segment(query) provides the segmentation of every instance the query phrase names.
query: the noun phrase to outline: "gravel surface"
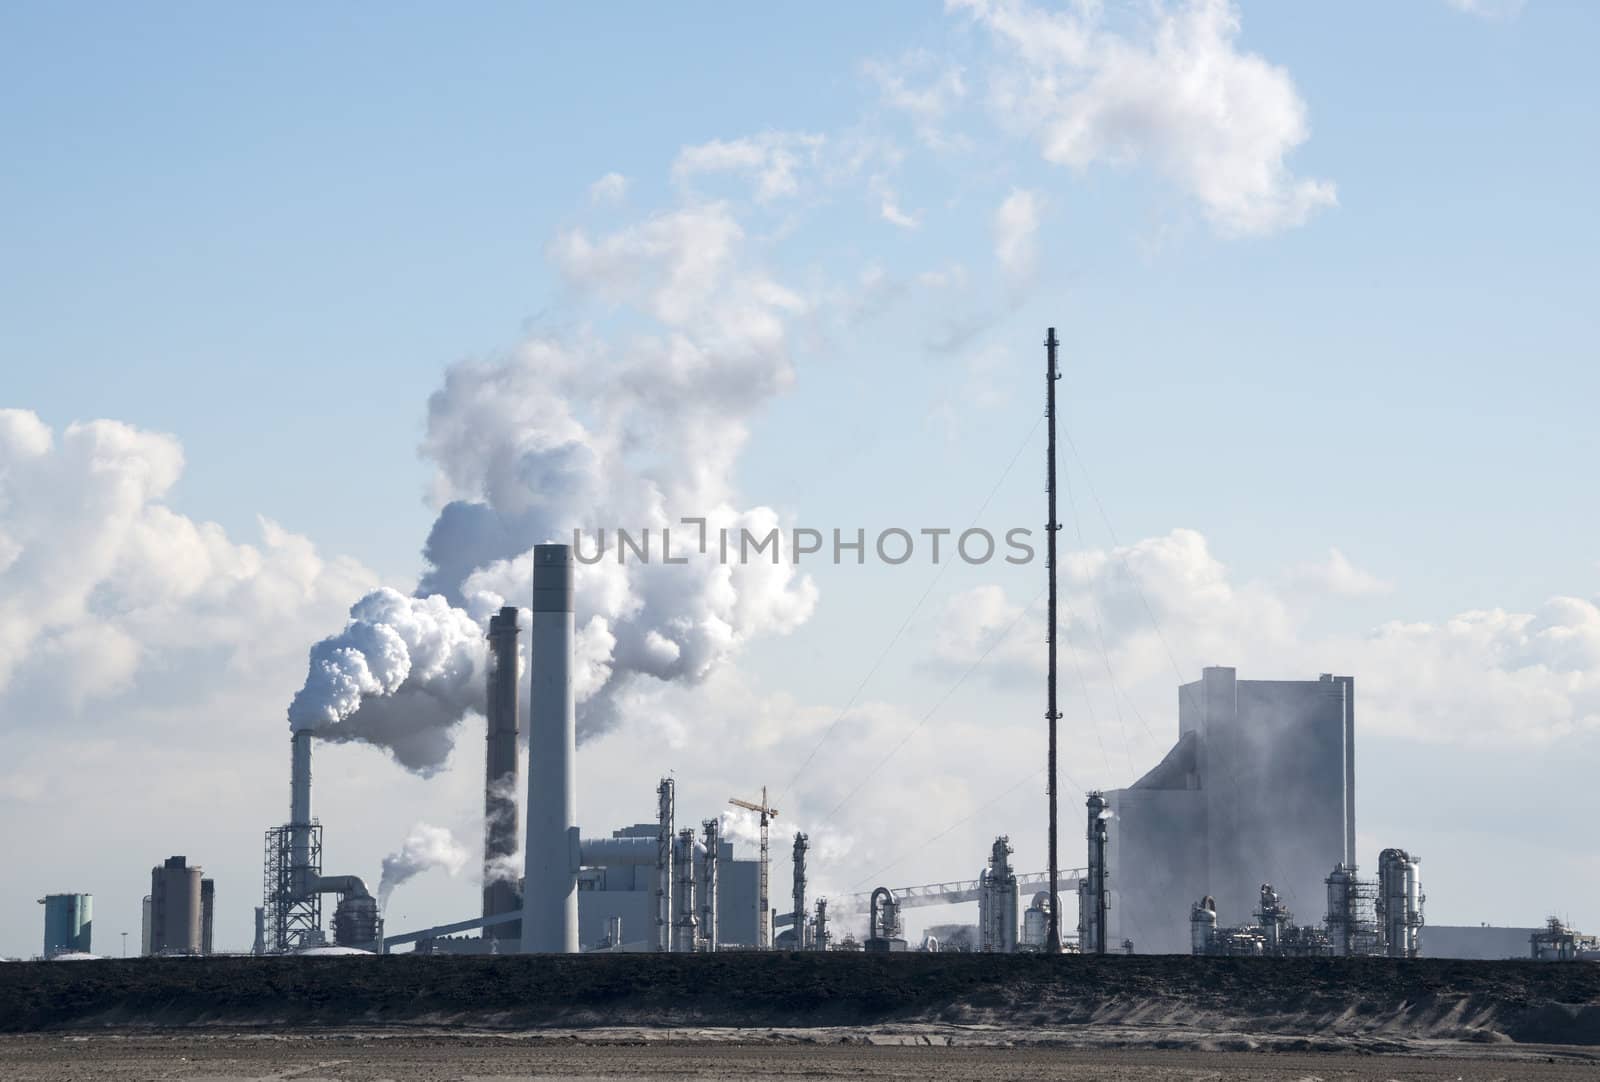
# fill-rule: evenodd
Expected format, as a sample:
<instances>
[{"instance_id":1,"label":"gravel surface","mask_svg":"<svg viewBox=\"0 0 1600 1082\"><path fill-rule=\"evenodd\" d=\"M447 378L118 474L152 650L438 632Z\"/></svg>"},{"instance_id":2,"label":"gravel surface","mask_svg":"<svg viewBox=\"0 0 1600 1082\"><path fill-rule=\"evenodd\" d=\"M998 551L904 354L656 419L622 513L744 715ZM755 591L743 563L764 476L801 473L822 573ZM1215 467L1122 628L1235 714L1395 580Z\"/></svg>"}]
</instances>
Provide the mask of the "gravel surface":
<instances>
[{"instance_id":1,"label":"gravel surface","mask_svg":"<svg viewBox=\"0 0 1600 1082\"><path fill-rule=\"evenodd\" d=\"M312 1035L27 1035L0 1038L0 1074L8 1080L291 1079L301 1082L318 1080L573 1079L880 1079L976 1082L1042 1079L1148 1080L1233 1079L1256 1080L1575 1080L1596 1078L1596 1063L1563 1061L1560 1049L1537 1055L1530 1048L1514 1059L1396 1057L1294 1052L1252 1054L1216 1051L914 1046L870 1043L820 1044L791 1039L739 1043L655 1037L620 1043L598 1043L573 1037L332 1034Z\"/></svg>"}]
</instances>

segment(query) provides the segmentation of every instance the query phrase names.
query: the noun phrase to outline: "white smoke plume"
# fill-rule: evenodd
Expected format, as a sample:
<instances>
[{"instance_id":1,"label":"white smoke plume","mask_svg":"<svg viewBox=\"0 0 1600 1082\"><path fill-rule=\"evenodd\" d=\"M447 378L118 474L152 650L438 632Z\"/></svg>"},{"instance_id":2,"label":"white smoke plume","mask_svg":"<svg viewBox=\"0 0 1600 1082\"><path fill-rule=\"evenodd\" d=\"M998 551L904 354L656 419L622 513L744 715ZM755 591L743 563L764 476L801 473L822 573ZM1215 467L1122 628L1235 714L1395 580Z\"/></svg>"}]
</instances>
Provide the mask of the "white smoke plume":
<instances>
[{"instance_id":1,"label":"white smoke plume","mask_svg":"<svg viewBox=\"0 0 1600 1082\"><path fill-rule=\"evenodd\" d=\"M508 773L489 784L488 791L493 801L494 810L487 818L485 827L506 825L518 832L514 835L521 841L520 830L521 821L519 811L524 785L520 777ZM509 854L498 857L485 856L483 871L483 886L498 882L517 883L522 876L525 856L523 846L518 843Z\"/></svg>"},{"instance_id":2,"label":"white smoke plume","mask_svg":"<svg viewBox=\"0 0 1600 1082\"><path fill-rule=\"evenodd\" d=\"M314 648L308 681L291 708L291 723L330 739L360 739L391 749L403 766L426 773L443 765L462 714L482 708L482 629L498 606L522 602L531 588L531 550L541 542L570 543L581 528L591 552L597 530L655 531L652 562L607 560L577 569L575 663L580 741L608 730L653 687L701 681L754 635L787 633L810 617L816 588L787 561L719 564L715 530L748 528L759 537L780 524L776 511L736 506L732 474L755 414L793 379L787 344L789 322L806 310L802 300L749 263L742 228L728 207L712 203L661 214L605 237L574 229L553 241L548 253L579 300L629 310L641 330L614 343L585 333L534 336L499 363L464 362L451 367L431 399L423 453L437 465L434 494L440 509L422 552L430 565L410 603L392 591L379 591L356 604L348 629ZM687 565L660 562L661 529L672 528L674 554L691 557ZM705 519L712 539L701 554L698 528L679 525L685 517Z\"/></svg>"},{"instance_id":3,"label":"white smoke plume","mask_svg":"<svg viewBox=\"0 0 1600 1082\"><path fill-rule=\"evenodd\" d=\"M288 707L291 728L314 730L321 739L334 741L365 740L388 748L410 769L427 772L443 764L451 745L451 728L467 711L483 711L485 690L482 672L485 646L479 624L439 596L411 599L391 589L381 587L354 603L346 629L312 647L307 681Z\"/></svg>"},{"instance_id":4,"label":"white smoke plume","mask_svg":"<svg viewBox=\"0 0 1600 1082\"><path fill-rule=\"evenodd\" d=\"M469 862L469 852L453 836L448 829L419 822L412 829L399 850L386 856L383 861L378 897L380 909L385 909L394 890L400 885L422 872L434 868L442 868L452 877L458 875Z\"/></svg>"}]
</instances>

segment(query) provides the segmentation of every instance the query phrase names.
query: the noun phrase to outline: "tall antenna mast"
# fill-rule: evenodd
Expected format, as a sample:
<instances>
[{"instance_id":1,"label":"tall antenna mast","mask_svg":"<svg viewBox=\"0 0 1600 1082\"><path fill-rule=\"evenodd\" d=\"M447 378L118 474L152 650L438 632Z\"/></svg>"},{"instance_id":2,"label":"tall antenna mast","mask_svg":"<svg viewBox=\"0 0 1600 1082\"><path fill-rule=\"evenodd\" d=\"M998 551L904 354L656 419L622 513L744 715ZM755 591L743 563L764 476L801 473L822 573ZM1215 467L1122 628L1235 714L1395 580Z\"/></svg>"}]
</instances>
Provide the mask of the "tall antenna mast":
<instances>
[{"instance_id":1,"label":"tall antenna mast","mask_svg":"<svg viewBox=\"0 0 1600 1082\"><path fill-rule=\"evenodd\" d=\"M1057 722L1061 715L1057 709L1057 577L1056 573L1058 525L1056 507L1056 382L1060 378L1057 369L1057 342L1055 330L1052 326L1047 332L1047 488L1048 510L1047 536L1048 620L1047 642L1048 648L1047 697L1048 746L1047 783L1049 816L1048 831L1048 849L1050 892L1050 911L1046 950L1050 955L1059 954L1061 949L1057 815L1058 788L1057 775Z\"/></svg>"}]
</instances>

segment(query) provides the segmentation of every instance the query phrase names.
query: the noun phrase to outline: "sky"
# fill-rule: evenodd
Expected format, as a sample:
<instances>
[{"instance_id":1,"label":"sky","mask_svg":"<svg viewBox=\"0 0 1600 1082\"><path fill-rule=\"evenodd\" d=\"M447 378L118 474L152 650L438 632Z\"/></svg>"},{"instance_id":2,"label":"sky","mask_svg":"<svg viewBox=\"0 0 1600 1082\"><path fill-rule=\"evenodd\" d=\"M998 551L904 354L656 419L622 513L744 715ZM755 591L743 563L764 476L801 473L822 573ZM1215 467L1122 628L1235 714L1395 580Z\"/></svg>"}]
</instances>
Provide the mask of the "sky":
<instances>
[{"instance_id":1,"label":"sky","mask_svg":"<svg viewBox=\"0 0 1600 1082\"><path fill-rule=\"evenodd\" d=\"M1600 929L1593 772L1600 720L1600 511L1595 506L1597 86L1587 74L1600 11L1576 0L1447 0L1299 5L1193 0L1050 4L965 1L774 9L412 5L6 5L0 23L0 542L1 956L37 953L44 893L93 892L98 950L137 930L150 867L181 852L217 879L219 947L248 947L265 830L286 818L289 714L317 643L343 633L354 605L400 628L410 667L366 677L361 707L311 686L300 724L323 727L315 775L329 871L378 878L383 857L444 828L458 845L393 893L391 930L476 913L483 720L473 705L487 611L526 600L526 547L582 528L639 528L699 515L738 527L833 530L1043 526L1043 331L1062 339L1063 792L1069 825L1085 789L1126 785L1159 759L1176 735L1176 684L1217 663L1250 678L1356 677L1359 855L1398 845L1421 857L1431 922L1535 925L1551 912ZM1043 868L1043 564L932 562L922 548L907 563L598 568L580 581L580 822L594 834L653 817L655 780L670 769L689 821L769 787L781 830L811 834L813 886L826 894L977 876L995 834L1010 835L1019 868Z\"/></svg>"}]
</instances>

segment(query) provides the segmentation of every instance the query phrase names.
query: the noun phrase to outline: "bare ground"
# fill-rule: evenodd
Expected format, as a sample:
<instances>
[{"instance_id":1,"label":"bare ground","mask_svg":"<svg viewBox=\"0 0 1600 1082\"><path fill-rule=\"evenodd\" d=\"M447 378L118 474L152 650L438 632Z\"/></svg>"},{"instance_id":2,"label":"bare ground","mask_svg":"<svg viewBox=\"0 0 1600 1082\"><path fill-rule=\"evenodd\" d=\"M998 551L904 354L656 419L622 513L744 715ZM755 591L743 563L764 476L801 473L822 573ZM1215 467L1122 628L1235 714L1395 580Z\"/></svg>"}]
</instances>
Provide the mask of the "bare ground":
<instances>
[{"instance_id":1,"label":"bare ground","mask_svg":"<svg viewBox=\"0 0 1600 1082\"><path fill-rule=\"evenodd\" d=\"M406 1080L541 1078L582 1080L659 1079L825 1079L991 1082L1040 1079L1101 1080L1360 1080L1490 1080L1549 1082L1595 1078L1596 1062L1561 1049L1520 1048L1515 1055L1361 1055L1311 1051L1249 1052L1211 1050L988 1044L932 1046L890 1033L848 1036L844 1044L836 1033L794 1034L643 1033L599 1038L566 1034L523 1035L438 1033L389 1034L354 1032L286 1035L207 1033L24 1035L0 1038L0 1075L15 1080L109 1082L140 1079Z\"/></svg>"},{"instance_id":2,"label":"bare ground","mask_svg":"<svg viewBox=\"0 0 1600 1082\"><path fill-rule=\"evenodd\" d=\"M1600 965L1351 959L1259 960L940 955L727 954L706 956L232 958L0 965L0 1034L0 1076L43 1079L210 1078L873 1078L1553 1078L1600 1077Z\"/></svg>"}]
</instances>

